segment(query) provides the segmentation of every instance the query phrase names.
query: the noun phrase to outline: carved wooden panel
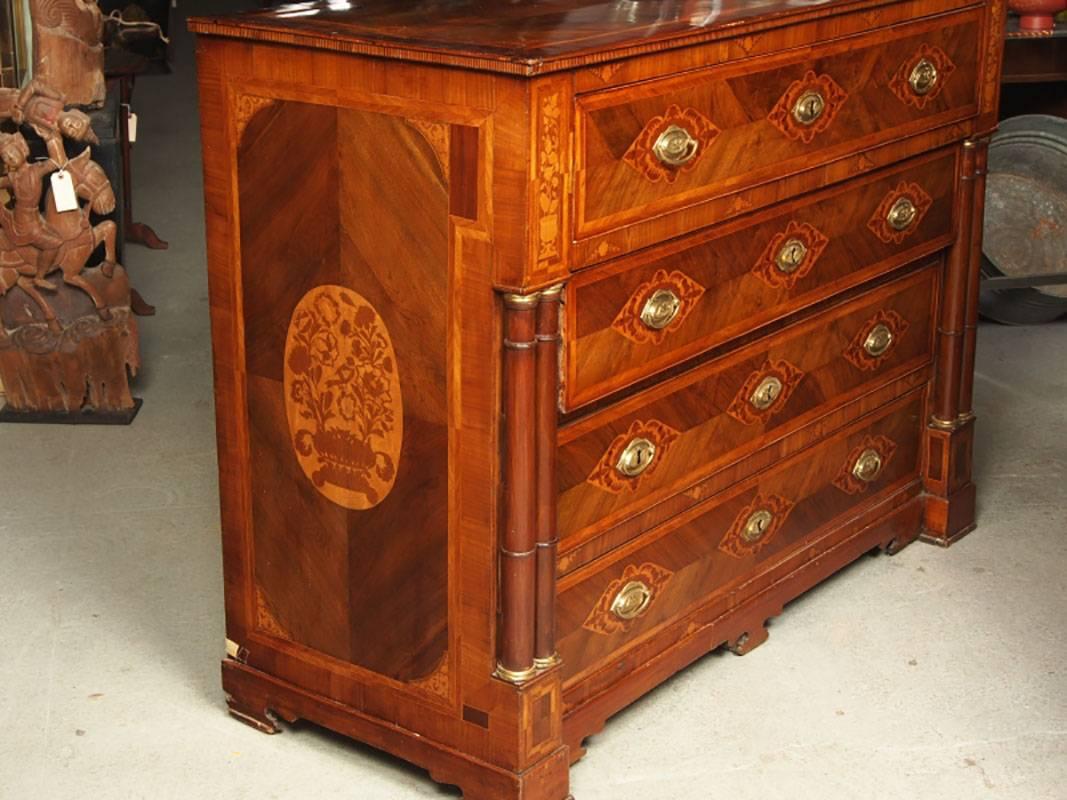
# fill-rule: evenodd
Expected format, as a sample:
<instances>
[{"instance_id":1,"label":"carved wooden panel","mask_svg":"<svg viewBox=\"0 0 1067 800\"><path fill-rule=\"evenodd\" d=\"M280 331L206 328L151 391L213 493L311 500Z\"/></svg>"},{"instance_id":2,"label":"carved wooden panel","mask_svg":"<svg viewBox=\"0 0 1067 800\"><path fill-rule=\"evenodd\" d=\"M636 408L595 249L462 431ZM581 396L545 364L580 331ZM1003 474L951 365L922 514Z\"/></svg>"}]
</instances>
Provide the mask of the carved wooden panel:
<instances>
[{"instance_id":1,"label":"carved wooden panel","mask_svg":"<svg viewBox=\"0 0 1067 800\"><path fill-rule=\"evenodd\" d=\"M914 55L902 64L890 81L889 86L891 90L901 101L918 109L923 109L940 95L947 81L956 68L947 54L939 47L925 43L919 47ZM928 61L936 69L937 77L932 87L924 93L917 92L909 82L914 69L923 60Z\"/></svg>"},{"instance_id":2,"label":"carved wooden panel","mask_svg":"<svg viewBox=\"0 0 1067 800\"><path fill-rule=\"evenodd\" d=\"M671 446L678 436L678 431L655 419L646 421L637 420L632 423L627 432L616 437L587 478L588 483L604 491L614 494L634 491L646 480L658 470ZM616 469L620 458L627 446L636 439L644 439L652 443L655 448L655 454L650 464L638 476L628 477Z\"/></svg>"},{"instance_id":3,"label":"carved wooden panel","mask_svg":"<svg viewBox=\"0 0 1067 800\"><path fill-rule=\"evenodd\" d=\"M364 297L344 287L328 285L315 288L303 297L293 312L286 340L284 382L287 414L294 451L306 476L325 497L346 508L360 510L378 505L394 486L403 438L403 405L394 349L383 320Z\"/></svg>"},{"instance_id":4,"label":"carved wooden panel","mask_svg":"<svg viewBox=\"0 0 1067 800\"><path fill-rule=\"evenodd\" d=\"M772 109L767 119L787 137L807 144L830 127L848 97L848 93L828 74L817 74L810 69L802 78L792 83ZM816 120L809 124L802 124L793 113L799 100L808 92L818 93L824 104L823 109Z\"/></svg>"},{"instance_id":5,"label":"carved wooden panel","mask_svg":"<svg viewBox=\"0 0 1067 800\"><path fill-rule=\"evenodd\" d=\"M779 495L757 496L752 502L741 509L730 528L718 545L719 550L735 558L741 558L755 554L769 544L781 528L793 507L794 503Z\"/></svg>"},{"instance_id":6,"label":"carved wooden panel","mask_svg":"<svg viewBox=\"0 0 1067 800\"><path fill-rule=\"evenodd\" d=\"M714 123L698 110L671 105L663 113L650 119L623 156L623 161L653 183L661 181L673 183L680 174L691 170L700 162L709 145L720 132ZM696 154L686 163L679 166L672 166L662 163L654 154L654 147L659 137L671 126L682 127L697 143Z\"/></svg>"},{"instance_id":7,"label":"carved wooden panel","mask_svg":"<svg viewBox=\"0 0 1067 800\"><path fill-rule=\"evenodd\" d=\"M658 595L671 579L673 572L653 563L644 563L640 565L630 564L625 567L621 577L613 581L605 588L596 605L590 612L582 627L596 634L608 635L628 631L632 626L655 602ZM624 619L613 612L612 607L620 591L629 584L636 581L642 582L651 594L651 600L641 613L630 619Z\"/></svg>"},{"instance_id":8,"label":"carved wooden panel","mask_svg":"<svg viewBox=\"0 0 1067 800\"><path fill-rule=\"evenodd\" d=\"M757 370L752 373L744 383L727 410L729 415L743 424L748 425L758 422L765 422L772 416L784 410L789 398L804 376L804 372L788 361L780 359L772 362L768 360ZM754 402L754 396L758 389L768 381L775 381L776 396L769 404L761 408L762 403Z\"/></svg>"},{"instance_id":9,"label":"carved wooden panel","mask_svg":"<svg viewBox=\"0 0 1067 800\"><path fill-rule=\"evenodd\" d=\"M899 314L891 309L883 309L866 322L859 330L844 352L844 357L852 364L863 371L873 371L888 358L909 326L908 322ZM874 328L883 324L892 337L889 346L883 351L876 354L869 352L866 346L869 336Z\"/></svg>"},{"instance_id":10,"label":"carved wooden panel","mask_svg":"<svg viewBox=\"0 0 1067 800\"><path fill-rule=\"evenodd\" d=\"M791 288L811 271L828 244L829 239L813 225L791 220L783 231L779 232L770 240L753 268L753 272L772 288ZM788 263L783 270L782 251L788 245L795 246L796 241L800 243L805 252L803 259L796 268L790 269Z\"/></svg>"},{"instance_id":11,"label":"carved wooden panel","mask_svg":"<svg viewBox=\"0 0 1067 800\"><path fill-rule=\"evenodd\" d=\"M669 334L682 326L704 293L705 288L681 271L660 269L655 272L652 277L638 286L616 316L611 325L612 329L634 342L659 344ZM642 312L653 295L660 290L670 290L678 300L678 307L673 319L665 327L658 329L649 326L642 319Z\"/></svg>"},{"instance_id":12,"label":"carved wooden panel","mask_svg":"<svg viewBox=\"0 0 1067 800\"><path fill-rule=\"evenodd\" d=\"M868 227L879 239L886 243L900 244L916 231L932 204L932 198L917 182L901 182L901 183L885 196L869 220ZM906 227L902 229L893 228L888 219L891 210L898 201L905 198L913 204L916 212L914 220Z\"/></svg>"},{"instance_id":13,"label":"carved wooden panel","mask_svg":"<svg viewBox=\"0 0 1067 800\"><path fill-rule=\"evenodd\" d=\"M838 474L834 479L833 485L842 491L850 495L865 492L872 487L880 485L878 481L884 474L888 465L897 449L897 445L893 440L883 435L864 436L864 440L850 451ZM856 473L858 460L869 451L875 452L880 460L880 466L872 480L863 480Z\"/></svg>"}]
</instances>

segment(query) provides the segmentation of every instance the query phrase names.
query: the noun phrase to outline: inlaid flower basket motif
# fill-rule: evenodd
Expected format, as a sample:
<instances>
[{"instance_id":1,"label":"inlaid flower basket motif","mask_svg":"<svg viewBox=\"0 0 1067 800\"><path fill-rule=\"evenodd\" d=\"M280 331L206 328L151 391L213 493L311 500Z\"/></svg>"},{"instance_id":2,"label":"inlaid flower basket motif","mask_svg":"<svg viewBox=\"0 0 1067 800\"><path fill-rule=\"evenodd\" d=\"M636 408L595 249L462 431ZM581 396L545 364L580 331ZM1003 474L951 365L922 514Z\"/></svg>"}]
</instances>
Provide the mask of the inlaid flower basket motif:
<instances>
[{"instance_id":1,"label":"inlaid flower basket motif","mask_svg":"<svg viewBox=\"0 0 1067 800\"><path fill-rule=\"evenodd\" d=\"M327 285L310 290L296 307L289 326L285 351L284 386L287 416L292 442L300 466L316 488L330 500L346 508L358 510L374 507L386 497L395 482L403 435L402 399L394 349L384 322L368 301L358 294L341 286Z\"/></svg>"}]
</instances>

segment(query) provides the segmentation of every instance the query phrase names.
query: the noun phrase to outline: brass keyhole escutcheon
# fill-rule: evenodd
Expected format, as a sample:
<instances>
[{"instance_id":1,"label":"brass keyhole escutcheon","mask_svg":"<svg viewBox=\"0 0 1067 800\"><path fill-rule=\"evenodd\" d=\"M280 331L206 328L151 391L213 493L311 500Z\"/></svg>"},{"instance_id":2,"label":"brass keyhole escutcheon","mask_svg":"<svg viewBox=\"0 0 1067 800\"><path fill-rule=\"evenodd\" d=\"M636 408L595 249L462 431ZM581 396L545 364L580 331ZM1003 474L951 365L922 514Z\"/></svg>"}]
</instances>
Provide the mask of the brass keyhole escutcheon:
<instances>
[{"instance_id":1,"label":"brass keyhole escutcheon","mask_svg":"<svg viewBox=\"0 0 1067 800\"><path fill-rule=\"evenodd\" d=\"M656 446L647 439L639 437L632 440L621 453L616 465L616 470L623 476L632 478L638 476L648 469L656 456Z\"/></svg>"},{"instance_id":2,"label":"brass keyhole escutcheon","mask_svg":"<svg viewBox=\"0 0 1067 800\"><path fill-rule=\"evenodd\" d=\"M652 598L652 593L649 587L641 581L631 581L620 590L614 599L611 608L612 613L623 620L631 620L641 615L650 605Z\"/></svg>"},{"instance_id":3,"label":"brass keyhole escutcheon","mask_svg":"<svg viewBox=\"0 0 1067 800\"><path fill-rule=\"evenodd\" d=\"M673 167L683 166L694 159L699 149L699 141L692 136L686 129L676 125L671 125L660 134L653 146L653 153L658 160L665 165Z\"/></svg>"},{"instance_id":4,"label":"brass keyhole escutcheon","mask_svg":"<svg viewBox=\"0 0 1067 800\"><path fill-rule=\"evenodd\" d=\"M892 332L886 324L879 323L872 328L865 339L863 347L866 353L871 356L876 358L885 354L890 348L895 340Z\"/></svg>"},{"instance_id":5,"label":"brass keyhole escutcheon","mask_svg":"<svg viewBox=\"0 0 1067 800\"><path fill-rule=\"evenodd\" d=\"M868 449L863 451L856 461L852 470L852 474L858 479L866 483L870 483L876 479L882 470L883 462L881 455L875 449Z\"/></svg>"},{"instance_id":6,"label":"brass keyhole escutcheon","mask_svg":"<svg viewBox=\"0 0 1067 800\"><path fill-rule=\"evenodd\" d=\"M794 105L792 113L795 120L802 125L809 126L816 122L823 113L826 106L825 100L820 92L813 90L806 90L798 99Z\"/></svg>"},{"instance_id":7,"label":"brass keyhole escutcheon","mask_svg":"<svg viewBox=\"0 0 1067 800\"><path fill-rule=\"evenodd\" d=\"M781 246L776 257L776 265L781 272L788 274L795 272L803 263L808 253L808 248L800 239L789 239Z\"/></svg>"},{"instance_id":8,"label":"brass keyhole escutcheon","mask_svg":"<svg viewBox=\"0 0 1067 800\"><path fill-rule=\"evenodd\" d=\"M770 528L774 518L772 512L763 508L752 513L746 522L742 535L745 541L749 542L753 542L757 541L765 535Z\"/></svg>"},{"instance_id":9,"label":"brass keyhole escutcheon","mask_svg":"<svg viewBox=\"0 0 1067 800\"><path fill-rule=\"evenodd\" d=\"M750 398L751 404L757 409L762 411L768 409L777 401L781 394L783 387L781 382L777 377L769 376L762 380L753 392Z\"/></svg>"},{"instance_id":10,"label":"brass keyhole escutcheon","mask_svg":"<svg viewBox=\"0 0 1067 800\"><path fill-rule=\"evenodd\" d=\"M676 318L681 306L680 298L670 289L659 289L650 296L644 305L640 317L643 323L652 330L661 330L665 328Z\"/></svg>"},{"instance_id":11,"label":"brass keyhole escutcheon","mask_svg":"<svg viewBox=\"0 0 1067 800\"><path fill-rule=\"evenodd\" d=\"M887 215L887 223L894 229L898 231L903 231L913 224L917 216L918 212L916 207L910 199L906 197L901 197L893 203Z\"/></svg>"},{"instance_id":12,"label":"brass keyhole escutcheon","mask_svg":"<svg viewBox=\"0 0 1067 800\"><path fill-rule=\"evenodd\" d=\"M936 86L939 76L936 65L928 59L922 58L915 66L912 70L909 77L909 83L914 93L921 96L929 93Z\"/></svg>"}]
</instances>

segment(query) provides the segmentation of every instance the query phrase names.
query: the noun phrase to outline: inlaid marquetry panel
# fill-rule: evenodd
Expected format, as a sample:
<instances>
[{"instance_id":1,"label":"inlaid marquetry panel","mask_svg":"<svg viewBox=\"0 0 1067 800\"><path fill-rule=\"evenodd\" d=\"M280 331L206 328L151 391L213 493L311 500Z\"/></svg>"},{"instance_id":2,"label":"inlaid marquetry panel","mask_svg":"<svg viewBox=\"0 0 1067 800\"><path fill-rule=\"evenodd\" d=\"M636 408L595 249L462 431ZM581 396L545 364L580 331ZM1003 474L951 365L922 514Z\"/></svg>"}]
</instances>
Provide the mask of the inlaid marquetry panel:
<instances>
[{"instance_id":1,"label":"inlaid marquetry panel","mask_svg":"<svg viewBox=\"0 0 1067 800\"><path fill-rule=\"evenodd\" d=\"M981 10L969 10L946 17L935 26L921 20L872 35L843 39L819 49L817 60L804 48L691 71L653 81L580 95L577 102L576 240L583 240L806 170L888 142L967 117L976 111ZM894 77L924 51L954 66L922 104L902 102L891 87ZM672 116L688 115L689 131L700 143L692 160L674 169L654 157L653 146ZM700 215L690 212L678 218L678 225L663 225L659 234L663 240L695 227Z\"/></svg>"},{"instance_id":2,"label":"inlaid marquetry panel","mask_svg":"<svg viewBox=\"0 0 1067 800\"><path fill-rule=\"evenodd\" d=\"M866 371L876 370L882 362L899 342L909 327L907 320L890 308L880 311L862 325L844 353L844 357L857 368Z\"/></svg>"},{"instance_id":3,"label":"inlaid marquetry panel","mask_svg":"<svg viewBox=\"0 0 1067 800\"><path fill-rule=\"evenodd\" d=\"M655 419L647 420L635 420L626 431L615 438L605 450L602 456L588 476L587 481L590 485L610 494L633 493L642 483L652 478L666 460L671 448L679 433L669 426ZM620 466L620 461L627 449L648 442L647 464L638 474L627 475Z\"/></svg>"},{"instance_id":4,"label":"inlaid marquetry panel","mask_svg":"<svg viewBox=\"0 0 1067 800\"><path fill-rule=\"evenodd\" d=\"M780 437L851 398L855 398L904 371L916 370L930 361L934 326L930 316L937 296L938 274L935 264L919 272L893 282L739 350L723 356L617 404L564 426L560 431L558 465L560 535L564 549L634 514L642 514L642 527L652 526L687 502L676 497L659 507L658 502L686 489L721 466L744 456L768 437ZM844 355L855 335L882 311L891 311L909 322L909 331L890 348L873 371L858 370ZM635 478L624 477L616 467L626 445L643 436L658 443L658 432L647 427L650 420L670 432L666 445L658 449L648 469ZM776 397L760 409L751 400L764 404L766 388L759 385L770 377L780 382Z\"/></svg>"},{"instance_id":5,"label":"inlaid marquetry panel","mask_svg":"<svg viewBox=\"0 0 1067 800\"><path fill-rule=\"evenodd\" d=\"M564 364L567 376L564 399L567 408L580 406L746 332L894 268L909 259L945 246L952 236L952 212L956 159L955 151L944 151L805 198L788 206L612 263L603 269L577 272L567 286ZM870 219L886 215L900 187L920 183L930 201L901 242L878 237L868 226ZM679 300L675 317L660 331L642 322L641 314L656 291L666 288L676 293Z\"/></svg>"},{"instance_id":6,"label":"inlaid marquetry panel","mask_svg":"<svg viewBox=\"0 0 1067 800\"><path fill-rule=\"evenodd\" d=\"M694 602L710 602L731 592L738 582L749 580L811 544L835 522L874 505L885 492L917 479L920 466L923 392L916 390L749 479L736 484L671 518L634 545L595 561L561 579L559 606L559 643L566 683L577 681L586 671L625 657L629 644L641 641L644 634L692 610ZM848 495L834 485L842 466L855 452L884 439L898 443L893 454L864 494ZM649 600L642 608L642 583L651 589L661 571L670 581L648 593ZM638 611L630 620L621 619L613 607L624 613ZM809 558L818 556L818 548L812 549Z\"/></svg>"},{"instance_id":7,"label":"inlaid marquetry panel","mask_svg":"<svg viewBox=\"0 0 1067 800\"><path fill-rule=\"evenodd\" d=\"M885 196L868 221L868 228L882 241L888 244L900 244L915 233L931 206L933 201L927 190L919 182L903 181ZM909 203L911 220L907 224L893 223L895 210L899 208L901 203Z\"/></svg>"},{"instance_id":8,"label":"inlaid marquetry panel","mask_svg":"<svg viewBox=\"0 0 1067 800\"><path fill-rule=\"evenodd\" d=\"M889 85L894 94L903 102L921 110L936 100L955 69L955 65L944 51L938 47L923 43L911 58L904 62L894 75Z\"/></svg>"},{"instance_id":9,"label":"inlaid marquetry panel","mask_svg":"<svg viewBox=\"0 0 1067 800\"><path fill-rule=\"evenodd\" d=\"M833 482L834 486L847 494L852 495L867 492L879 486L887 473L887 469L897 449L897 445L892 439L882 435L867 436L850 451Z\"/></svg>"}]
</instances>

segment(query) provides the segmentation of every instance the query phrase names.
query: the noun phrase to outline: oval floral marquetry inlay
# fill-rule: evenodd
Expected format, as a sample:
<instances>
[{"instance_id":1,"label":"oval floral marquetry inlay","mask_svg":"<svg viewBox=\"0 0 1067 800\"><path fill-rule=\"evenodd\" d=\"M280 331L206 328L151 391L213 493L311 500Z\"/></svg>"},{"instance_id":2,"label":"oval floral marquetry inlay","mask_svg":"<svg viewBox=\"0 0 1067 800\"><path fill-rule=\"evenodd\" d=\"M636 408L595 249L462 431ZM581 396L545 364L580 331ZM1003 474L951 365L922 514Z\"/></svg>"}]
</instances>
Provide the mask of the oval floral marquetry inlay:
<instances>
[{"instance_id":1,"label":"oval floral marquetry inlay","mask_svg":"<svg viewBox=\"0 0 1067 800\"><path fill-rule=\"evenodd\" d=\"M321 493L344 508L359 510L374 507L386 497L395 482L403 435L403 417L401 391L394 349L383 320L367 300L355 292L341 286L327 285L310 290L295 307L286 338L284 373L286 411L293 446L302 470Z\"/></svg>"}]
</instances>

